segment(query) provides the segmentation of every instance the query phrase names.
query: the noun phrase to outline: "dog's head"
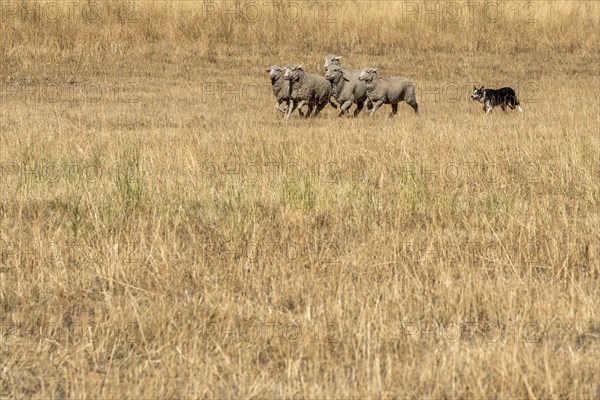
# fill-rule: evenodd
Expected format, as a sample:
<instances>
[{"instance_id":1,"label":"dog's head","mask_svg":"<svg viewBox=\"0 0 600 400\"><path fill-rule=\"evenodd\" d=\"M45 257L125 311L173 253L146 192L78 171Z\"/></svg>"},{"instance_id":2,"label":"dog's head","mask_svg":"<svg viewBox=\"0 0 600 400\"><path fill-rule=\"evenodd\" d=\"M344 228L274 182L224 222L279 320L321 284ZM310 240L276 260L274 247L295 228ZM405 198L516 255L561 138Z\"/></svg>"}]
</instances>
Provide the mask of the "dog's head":
<instances>
[{"instance_id":1,"label":"dog's head","mask_svg":"<svg viewBox=\"0 0 600 400\"><path fill-rule=\"evenodd\" d=\"M474 86L471 97L472 100L475 101L483 102L485 97L485 93L484 86L480 87L482 88L476 88L478 87Z\"/></svg>"}]
</instances>

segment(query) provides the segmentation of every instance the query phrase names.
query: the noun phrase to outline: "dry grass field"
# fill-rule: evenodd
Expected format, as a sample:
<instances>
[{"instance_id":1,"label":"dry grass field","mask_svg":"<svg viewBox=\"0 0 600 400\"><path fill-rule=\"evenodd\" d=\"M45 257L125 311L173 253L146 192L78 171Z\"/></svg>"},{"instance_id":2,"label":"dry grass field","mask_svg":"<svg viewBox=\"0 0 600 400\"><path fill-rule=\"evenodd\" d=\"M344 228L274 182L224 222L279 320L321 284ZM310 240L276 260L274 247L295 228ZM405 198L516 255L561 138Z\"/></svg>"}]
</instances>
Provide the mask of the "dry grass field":
<instances>
[{"instance_id":1,"label":"dry grass field","mask_svg":"<svg viewBox=\"0 0 600 400\"><path fill-rule=\"evenodd\" d=\"M600 3L592 1L475 2L347 1L265 1L81 2L0 0L0 398L503 398L600 399ZM372 115L341 119L329 105L317 118L281 120L265 69L272 65L304 64L306 71L323 75L323 56L340 53L347 68L378 67L381 76L406 76L415 80L420 116L403 102L396 117L388 119L389 105ZM474 85L513 86L525 112L495 110L488 115L468 97Z\"/></svg>"}]
</instances>

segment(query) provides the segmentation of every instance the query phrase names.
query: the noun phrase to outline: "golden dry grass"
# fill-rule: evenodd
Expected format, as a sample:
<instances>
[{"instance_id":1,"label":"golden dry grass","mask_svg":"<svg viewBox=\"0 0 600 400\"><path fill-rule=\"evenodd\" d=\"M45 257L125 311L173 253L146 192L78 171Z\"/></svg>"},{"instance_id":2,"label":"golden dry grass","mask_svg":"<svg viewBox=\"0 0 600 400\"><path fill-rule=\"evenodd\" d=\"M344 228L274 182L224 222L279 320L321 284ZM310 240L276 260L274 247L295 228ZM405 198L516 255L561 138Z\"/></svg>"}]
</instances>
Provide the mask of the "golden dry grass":
<instances>
[{"instance_id":1,"label":"golden dry grass","mask_svg":"<svg viewBox=\"0 0 600 400\"><path fill-rule=\"evenodd\" d=\"M378 2L240 2L201 2L103 3L15 2L1 0L0 5L0 329L0 397L13 398L599 398L600 335L600 153L598 131L600 123L600 5L594 2L481 2L468 11L466 3ZM321 74L324 54L340 53L348 67L377 66L383 76L402 75L414 78L422 115L416 117L405 103L393 120L386 105L371 118L340 119L330 106L316 119L283 122L275 110L265 69L272 64L303 63L310 72ZM468 98L473 84L515 87L525 113L494 111L488 116ZM76 10L97 6L96 15Z\"/></svg>"}]
</instances>

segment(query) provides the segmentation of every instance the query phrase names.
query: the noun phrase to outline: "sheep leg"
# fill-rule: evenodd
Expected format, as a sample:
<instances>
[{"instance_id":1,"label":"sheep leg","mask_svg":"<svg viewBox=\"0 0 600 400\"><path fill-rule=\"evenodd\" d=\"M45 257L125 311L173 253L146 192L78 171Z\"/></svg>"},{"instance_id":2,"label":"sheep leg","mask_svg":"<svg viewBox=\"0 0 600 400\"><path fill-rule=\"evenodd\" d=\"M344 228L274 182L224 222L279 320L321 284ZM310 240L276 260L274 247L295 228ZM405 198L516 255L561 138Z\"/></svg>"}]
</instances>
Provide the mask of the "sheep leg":
<instances>
[{"instance_id":1,"label":"sheep leg","mask_svg":"<svg viewBox=\"0 0 600 400\"><path fill-rule=\"evenodd\" d=\"M297 107L298 112L300 116L300 117L304 117L305 115L301 108L302 106L301 104L300 107Z\"/></svg>"},{"instance_id":2,"label":"sheep leg","mask_svg":"<svg viewBox=\"0 0 600 400\"><path fill-rule=\"evenodd\" d=\"M414 101L412 101L408 103L413 109L416 115L419 115L418 109L418 105L416 101L412 100Z\"/></svg>"},{"instance_id":3,"label":"sheep leg","mask_svg":"<svg viewBox=\"0 0 600 400\"><path fill-rule=\"evenodd\" d=\"M325 101L321 103L320 103L315 106L315 112L313 116L315 116L319 114L322 110L328 103L330 101Z\"/></svg>"},{"instance_id":4,"label":"sheep leg","mask_svg":"<svg viewBox=\"0 0 600 400\"><path fill-rule=\"evenodd\" d=\"M284 103L282 102L276 102L275 106L276 110L280 111L282 113L285 115L286 111L286 109L282 109L281 106Z\"/></svg>"},{"instance_id":5,"label":"sheep leg","mask_svg":"<svg viewBox=\"0 0 600 400\"><path fill-rule=\"evenodd\" d=\"M354 117L357 117L358 115L361 111L363 109L364 103L363 101L356 101L357 107L354 112Z\"/></svg>"},{"instance_id":6,"label":"sheep leg","mask_svg":"<svg viewBox=\"0 0 600 400\"><path fill-rule=\"evenodd\" d=\"M292 100L289 101L288 107L286 111L285 117L286 121L290 116L297 106L297 104Z\"/></svg>"},{"instance_id":7,"label":"sheep leg","mask_svg":"<svg viewBox=\"0 0 600 400\"><path fill-rule=\"evenodd\" d=\"M392 111L389 116L390 117L392 117L396 115L398 110L398 105L396 102L395 104L391 104Z\"/></svg>"},{"instance_id":8,"label":"sheep leg","mask_svg":"<svg viewBox=\"0 0 600 400\"><path fill-rule=\"evenodd\" d=\"M309 118L314 116L315 111L316 111L313 103L309 101L304 101L303 99L302 103L307 105L308 109L306 115L305 113L305 118Z\"/></svg>"},{"instance_id":9,"label":"sheep leg","mask_svg":"<svg viewBox=\"0 0 600 400\"><path fill-rule=\"evenodd\" d=\"M345 116L349 115L349 109L353 104L353 102L351 101L347 101L342 104L340 114L339 112L339 117Z\"/></svg>"},{"instance_id":10,"label":"sheep leg","mask_svg":"<svg viewBox=\"0 0 600 400\"><path fill-rule=\"evenodd\" d=\"M275 106L276 110L277 110L284 114L284 118L286 115L287 111L289 107L290 102L288 101L286 101L286 107L284 108L282 108L282 103L283 105L284 101L280 102L277 102ZM302 116L305 114L300 110L298 110L299 114Z\"/></svg>"},{"instance_id":11,"label":"sheep leg","mask_svg":"<svg viewBox=\"0 0 600 400\"><path fill-rule=\"evenodd\" d=\"M372 109L370 111L370 117L372 117L373 113L378 109L384 104L384 100L380 100L374 103L373 104Z\"/></svg>"},{"instance_id":12,"label":"sheep leg","mask_svg":"<svg viewBox=\"0 0 600 400\"><path fill-rule=\"evenodd\" d=\"M311 108L309 103L308 107L308 110L306 114L305 114L301 112L301 108L308 103L304 100L302 100L296 104L299 111L301 117L308 118L308 117L310 114L312 109Z\"/></svg>"}]
</instances>

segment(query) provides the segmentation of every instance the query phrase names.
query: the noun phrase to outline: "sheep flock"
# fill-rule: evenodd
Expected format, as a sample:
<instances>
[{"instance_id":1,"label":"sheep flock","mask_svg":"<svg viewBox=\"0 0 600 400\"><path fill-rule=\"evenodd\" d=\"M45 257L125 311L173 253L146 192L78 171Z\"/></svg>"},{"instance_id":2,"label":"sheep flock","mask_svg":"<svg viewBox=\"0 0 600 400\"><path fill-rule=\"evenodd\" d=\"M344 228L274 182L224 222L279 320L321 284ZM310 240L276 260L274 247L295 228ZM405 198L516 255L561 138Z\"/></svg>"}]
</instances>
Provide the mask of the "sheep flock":
<instances>
[{"instance_id":1,"label":"sheep flock","mask_svg":"<svg viewBox=\"0 0 600 400\"><path fill-rule=\"evenodd\" d=\"M325 76L306 73L302 65L292 64L285 67L273 66L267 69L276 101L275 108L283 114L284 119L288 119L297 108L301 117L308 118L317 116L328 104L335 108L340 108L339 117L352 116L357 117L365 106L370 116L384 104L390 104L392 109L390 117L396 115L399 102L406 101L418 116L418 105L416 100L414 83L410 79L403 77L397 77L379 78L377 72L377 68L364 68L360 70L346 69L341 65L341 55L326 55L324 64ZM352 105L357 105L352 113L348 112ZM308 107L305 113L301 110L304 106Z\"/></svg>"}]
</instances>

